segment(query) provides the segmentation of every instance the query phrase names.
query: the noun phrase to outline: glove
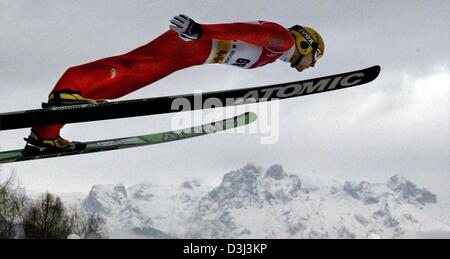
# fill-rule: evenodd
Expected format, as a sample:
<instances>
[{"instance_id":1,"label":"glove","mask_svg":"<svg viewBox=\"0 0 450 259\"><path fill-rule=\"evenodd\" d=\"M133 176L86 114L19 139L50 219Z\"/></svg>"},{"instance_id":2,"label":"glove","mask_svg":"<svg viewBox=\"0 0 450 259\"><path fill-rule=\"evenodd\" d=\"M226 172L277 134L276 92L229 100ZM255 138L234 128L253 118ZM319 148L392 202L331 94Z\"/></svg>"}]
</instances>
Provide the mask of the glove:
<instances>
[{"instance_id":1,"label":"glove","mask_svg":"<svg viewBox=\"0 0 450 259\"><path fill-rule=\"evenodd\" d=\"M197 40L201 37L202 31L201 25L197 23L192 19L185 15L181 14L181 15L176 16L170 21L171 25L169 27L173 30L177 32L182 39L186 41Z\"/></svg>"}]
</instances>

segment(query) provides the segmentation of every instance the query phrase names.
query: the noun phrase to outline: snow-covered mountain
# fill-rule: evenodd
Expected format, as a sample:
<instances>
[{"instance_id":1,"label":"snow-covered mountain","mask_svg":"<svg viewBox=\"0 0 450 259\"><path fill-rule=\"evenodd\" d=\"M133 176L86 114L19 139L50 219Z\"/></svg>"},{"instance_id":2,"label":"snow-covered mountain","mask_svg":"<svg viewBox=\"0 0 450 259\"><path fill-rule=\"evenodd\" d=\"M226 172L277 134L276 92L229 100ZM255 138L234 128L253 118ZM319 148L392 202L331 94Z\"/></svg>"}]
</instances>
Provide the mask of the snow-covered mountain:
<instances>
[{"instance_id":1,"label":"snow-covered mountain","mask_svg":"<svg viewBox=\"0 0 450 259\"><path fill-rule=\"evenodd\" d=\"M80 206L89 213L98 213L105 217L112 237L173 238L413 238L419 235L428 236L438 233L450 237L450 221L445 215L450 215L450 209L440 206L436 195L425 189L418 187L401 176L395 175L385 183L351 182L329 186L315 186L310 184L303 186L299 176L286 173L280 165L275 165L265 170L253 165L248 165L243 168L226 174L221 184L214 188L206 186L199 181L184 182L181 186L160 186L150 183L135 185L127 188L123 185L95 185Z\"/></svg>"}]
</instances>

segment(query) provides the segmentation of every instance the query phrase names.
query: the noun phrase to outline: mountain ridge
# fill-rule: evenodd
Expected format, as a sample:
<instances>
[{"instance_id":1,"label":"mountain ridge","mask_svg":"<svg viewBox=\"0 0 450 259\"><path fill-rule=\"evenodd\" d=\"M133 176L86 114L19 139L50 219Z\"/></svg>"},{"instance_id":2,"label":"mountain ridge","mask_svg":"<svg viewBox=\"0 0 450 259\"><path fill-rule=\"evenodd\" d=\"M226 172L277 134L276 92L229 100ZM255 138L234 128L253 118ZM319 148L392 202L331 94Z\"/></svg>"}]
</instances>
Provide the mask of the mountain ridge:
<instances>
[{"instance_id":1,"label":"mountain ridge","mask_svg":"<svg viewBox=\"0 0 450 259\"><path fill-rule=\"evenodd\" d=\"M450 226L430 215L432 211L443 210L439 208L437 196L424 188L420 188L400 175L395 175L383 183L357 182L347 181L340 185L307 187L303 186L300 176L287 173L281 165L273 165L266 170L253 164L248 164L242 168L225 174L221 183L215 187L208 186L197 180L187 181L178 186L163 186L152 183L145 183L133 185L126 188L123 184L113 185L95 185L80 206L89 213L98 213L106 218L111 233L127 229L137 237L152 238L412 238L421 233L450 233Z\"/></svg>"}]
</instances>

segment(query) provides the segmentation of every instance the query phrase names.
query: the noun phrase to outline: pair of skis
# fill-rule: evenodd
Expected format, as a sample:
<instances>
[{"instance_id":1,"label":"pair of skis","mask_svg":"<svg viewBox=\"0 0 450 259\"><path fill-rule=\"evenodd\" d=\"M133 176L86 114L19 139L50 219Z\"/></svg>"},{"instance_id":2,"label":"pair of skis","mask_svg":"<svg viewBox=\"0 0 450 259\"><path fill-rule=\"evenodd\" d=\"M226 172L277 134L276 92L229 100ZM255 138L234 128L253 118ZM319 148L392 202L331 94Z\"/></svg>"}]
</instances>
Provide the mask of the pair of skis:
<instances>
[{"instance_id":1,"label":"pair of skis","mask_svg":"<svg viewBox=\"0 0 450 259\"><path fill-rule=\"evenodd\" d=\"M366 69L306 80L249 88L211 92L200 94L191 94L150 98L124 101L66 106L6 113L0 114L0 130L9 130L57 124L64 124L152 115L240 105L291 98L347 88L365 84L375 80L380 72L380 66L373 66ZM184 139L213 133L249 124L256 120L256 115L252 113L246 113L235 117L187 129L125 138L87 142L87 149L80 151L72 151L24 157L19 149L0 153L0 164L20 161L72 155L135 147L155 144ZM173 104L180 100L190 109L179 110L173 109ZM198 100L210 100L214 98L214 106L197 105ZM210 131L200 130L212 127L216 130ZM190 132L196 132L192 134L179 134L179 132ZM198 134L199 130L203 133Z\"/></svg>"}]
</instances>

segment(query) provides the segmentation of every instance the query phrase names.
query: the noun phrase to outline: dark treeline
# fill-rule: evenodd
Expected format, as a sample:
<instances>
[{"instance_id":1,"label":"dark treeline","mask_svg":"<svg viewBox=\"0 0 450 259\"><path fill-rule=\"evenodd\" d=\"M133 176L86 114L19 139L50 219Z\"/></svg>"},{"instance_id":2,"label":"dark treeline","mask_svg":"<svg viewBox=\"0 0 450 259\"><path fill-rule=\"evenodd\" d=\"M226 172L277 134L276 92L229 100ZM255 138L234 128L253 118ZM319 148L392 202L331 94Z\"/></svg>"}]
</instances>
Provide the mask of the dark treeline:
<instances>
[{"instance_id":1,"label":"dark treeline","mask_svg":"<svg viewBox=\"0 0 450 259\"><path fill-rule=\"evenodd\" d=\"M13 173L8 179L0 179L0 239L64 239L71 238L94 239L106 238L103 231L104 219L97 215L87 215L80 210L75 208L68 209L64 205L59 197L47 192L43 194L38 198L33 200L27 197L24 190L20 185Z\"/></svg>"}]
</instances>

